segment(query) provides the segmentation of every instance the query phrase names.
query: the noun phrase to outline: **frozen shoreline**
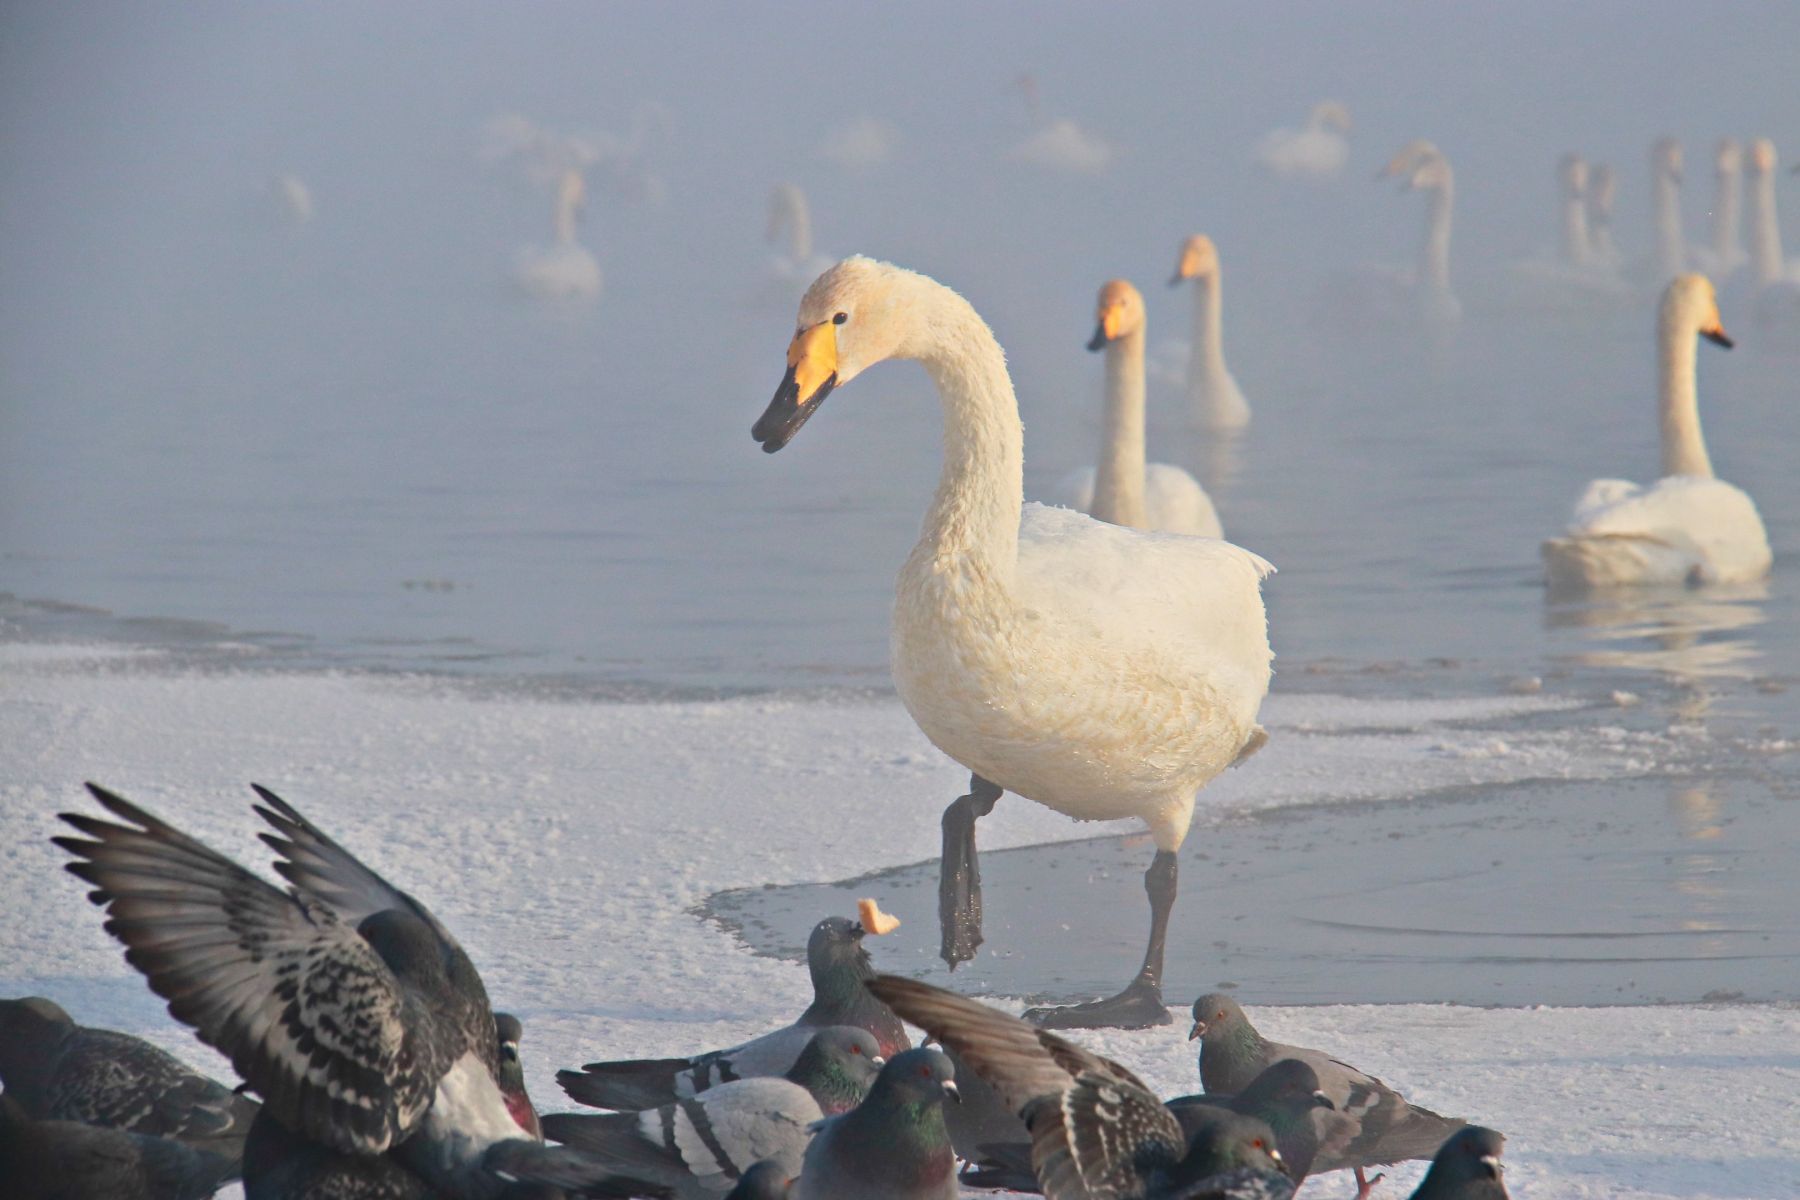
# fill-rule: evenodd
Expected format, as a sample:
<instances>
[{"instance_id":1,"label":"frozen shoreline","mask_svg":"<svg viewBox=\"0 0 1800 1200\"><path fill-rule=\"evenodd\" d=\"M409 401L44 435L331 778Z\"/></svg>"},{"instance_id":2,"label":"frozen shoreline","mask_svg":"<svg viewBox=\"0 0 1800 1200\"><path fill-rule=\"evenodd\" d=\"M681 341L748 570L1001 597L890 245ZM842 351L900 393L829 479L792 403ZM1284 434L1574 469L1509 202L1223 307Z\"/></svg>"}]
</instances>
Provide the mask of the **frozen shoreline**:
<instances>
[{"instance_id":1,"label":"frozen shoreline","mask_svg":"<svg viewBox=\"0 0 1800 1200\"><path fill-rule=\"evenodd\" d=\"M609 704L472 696L437 682L357 675L181 674L121 669L115 650L0 646L0 739L9 761L0 796L9 835L0 854L0 891L13 915L0 937L0 991L50 993L85 1021L141 1032L218 1072L224 1066L173 1024L127 967L48 840L57 810L87 807L78 781L100 780L255 867L264 866L246 782L267 783L446 919L480 966L496 1004L525 1018L528 1075L540 1108L562 1108L552 1071L590 1059L706 1049L789 1018L807 995L803 971L757 955L696 916L696 907L721 888L842 878L936 853L938 808L965 780L919 736L897 703L758 698L705 703ZM1484 1121L1507 1132L1516 1195L1778 1197L1799 1194L1800 1013L1790 1007L1488 1009L1403 1005L1260 1009L1270 1034L1336 1049L1429 1105ZM1410 701L1274 695L1264 712L1275 739L1249 768L1225 776L1202 799L1216 808L1388 796L1459 783L1630 775L1660 769L1684 752L1680 731L1614 727L1603 713L1578 729L1533 718L1587 703L1547 694ZM1194 1088L1192 1048L1172 1029L1094 1039L1169 1092ZM983 847L1015 846L1103 833L1026 804L1010 804L983 825ZM892 944L875 943L876 962L901 965L906 942L929 933L931 913L901 913L910 922ZM1417 1171L1401 1170L1383 1192L1398 1196ZM1309 1185L1328 1197L1348 1190L1331 1178Z\"/></svg>"}]
</instances>

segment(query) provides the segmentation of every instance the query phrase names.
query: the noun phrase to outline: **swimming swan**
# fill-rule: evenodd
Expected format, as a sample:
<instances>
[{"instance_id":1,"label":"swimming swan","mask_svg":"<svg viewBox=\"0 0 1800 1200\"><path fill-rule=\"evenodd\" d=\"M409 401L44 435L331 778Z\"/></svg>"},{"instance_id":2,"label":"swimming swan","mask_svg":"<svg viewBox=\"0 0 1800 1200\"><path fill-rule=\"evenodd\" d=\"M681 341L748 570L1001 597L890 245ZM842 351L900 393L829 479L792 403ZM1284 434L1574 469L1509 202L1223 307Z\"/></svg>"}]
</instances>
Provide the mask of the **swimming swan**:
<instances>
[{"instance_id":1,"label":"swimming swan","mask_svg":"<svg viewBox=\"0 0 1800 1200\"><path fill-rule=\"evenodd\" d=\"M1659 286L1686 270L1687 252L1680 212L1680 191L1683 175L1683 152L1679 141L1665 134L1653 144L1651 158L1653 214L1656 242L1653 264Z\"/></svg>"},{"instance_id":2,"label":"swimming swan","mask_svg":"<svg viewBox=\"0 0 1800 1200\"><path fill-rule=\"evenodd\" d=\"M832 260L816 253L813 244L810 208L805 193L796 183L784 182L774 187L770 198L766 241L775 245L786 232L786 251L772 256L771 271L778 280L798 286L811 281L832 264ZM789 291L789 303L793 293Z\"/></svg>"},{"instance_id":3,"label":"swimming swan","mask_svg":"<svg viewBox=\"0 0 1800 1200\"><path fill-rule=\"evenodd\" d=\"M1046 1024L1147 1026L1169 1022L1160 987L1166 931L1177 883L1177 852L1188 830L1198 788L1266 740L1255 716L1269 683L1271 655L1259 582L1273 569L1260 557L1224 541L1127 530L1065 509L1022 504L1023 430L1002 349L970 303L928 277L858 256L832 267L811 286L801 303L784 379L751 433L767 453L784 448L830 393L890 357L920 361L940 396L944 425L944 467L918 543L899 572L890 656L897 690L916 723L936 746L974 773L970 791L945 811L940 906L944 958L953 965L971 958L982 939L974 824L1007 789L1082 821L1136 818L1147 824L1158 848L1145 879L1153 920L1143 965L1131 985L1111 1000L1035 1014Z\"/></svg>"},{"instance_id":4,"label":"swimming swan","mask_svg":"<svg viewBox=\"0 0 1800 1200\"><path fill-rule=\"evenodd\" d=\"M1376 178L1401 177L1404 190L1428 192L1430 198L1416 271L1408 281L1415 309L1427 320L1438 325L1450 325L1461 319L1461 303L1449 288L1449 256L1452 212L1454 204L1454 173L1446 157L1430 141L1416 139L1400 149Z\"/></svg>"},{"instance_id":5,"label":"swimming swan","mask_svg":"<svg viewBox=\"0 0 1800 1200\"><path fill-rule=\"evenodd\" d=\"M1216 246L1207 235L1196 235L1185 241L1169 286L1176 286L1188 280L1194 281L1193 326L1187 377L1187 388L1191 415L1198 424L1216 430L1241 429L1251 421L1251 411L1234 377L1226 367L1222 344L1222 270Z\"/></svg>"},{"instance_id":6,"label":"swimming swan","mask_svg":"<svg viewBox=\"0 0 1800 1200\"><path fill-rule=\"evenodd\" d=\"M1608 164L1596 164L1591 168L1586 196L1589 249L1592 260L1600 267L1616 270L1622 264L1622 257L1613 237L1612 226L1618 188L1616 171Z\"/></svg>"},{"instance_id":7,"label":"swimming swan","mask_svg":"<svg viewBox=\"0 0 1800 1200\"><path fill-rule=\"evenodd\" d=\"M1756 287L1756 310L1759 323L1784 337L1790 337L1800 329L1800 261L1785 259L1779 227L1775 183L1778 159L1774 144L1768 138L1757 138L1750 144L1749 167L1751 194L1751 259Z\"/></svg>"},{"instance_id":8,"label":"swimming swan","mask_svg":"<svg viewBox=\"0 0 1800 1200\"><path fill-rule=\"evenodd\" d=\"M1145 306L1140 292L1126 280L1112 280L1101 288L1097 303L1097 327L1087 349L1105 352L1105 397L1103 445L1098 468L1080 468L1064 480L1062 491L1070 506L1114 525L1219 538L1223 532L1214 506L1200 484L1180 466L1145 462Z\"/></svg>"},{"instance_id":9,"label":"swimming swan","mask_svg":"<svg viewBox=\"0 0 1800 1200\"><path fill-rule=\"evenodd\" d=\"M1742 199L1743 151L1737 140L1728 136L1720 139L1715 152L1716 196L1711 215L1711 245L1689 247L1689 261L1693 270L1707 275L1718 285L1745 263L1747 257L1739 235Z\"/></svg>"},{"instance_id":10,"label":"swimming swan","mask_svg":"<svg viewBox=\"0 0 1800 1200\"><path fill-rule=\"evenodd\" d=\"M576 223L585 201L586 189L581 173L570 167L561 177L555 209L555 243L548 247L529 246L522 249L515 259L514 275L519 286L533 295L553 299L599 296L602 284L601 272L592 254L576 240Z\"/></svg>"},{"instance_id":11,"label":"swimming swan","mask_svg":"<svg viewBox=\"0 0 1800 1200\"><path fill-rule=\"evenodd\" d=\"M1277 177L1317 181L1332 179L1339 175L1348 158L1349 146L1345 135L1353 128L1349 111L1340 101L1327 100L1315 105L1310 112L1306 125L1302 129L1278 128L1265 135L1259 142L1255 153L1258 164Z\"/></svg>"},{"instance_id":12,"label":"swimming swan","mask_svg":"<svg viewBox=\"0 0 1800 1200\"><path fill-rule=\"evenodd\" d=\"M1765 576L1773 560L1764 527L1753 501L1745 492L1716 478L1701 435L1695 384L1696 334L1727 348L1733 344L1722 329L1714 286L1703 275L1685 274L1672 281L1665 290L1658 318L1659 398L1663 478L1647 487L1616 479L1594 480L1577 502L1566 535L1542 543L1549 587L1559 592L1624 584L1737 582Z\"/></svg>"}]
</instances>

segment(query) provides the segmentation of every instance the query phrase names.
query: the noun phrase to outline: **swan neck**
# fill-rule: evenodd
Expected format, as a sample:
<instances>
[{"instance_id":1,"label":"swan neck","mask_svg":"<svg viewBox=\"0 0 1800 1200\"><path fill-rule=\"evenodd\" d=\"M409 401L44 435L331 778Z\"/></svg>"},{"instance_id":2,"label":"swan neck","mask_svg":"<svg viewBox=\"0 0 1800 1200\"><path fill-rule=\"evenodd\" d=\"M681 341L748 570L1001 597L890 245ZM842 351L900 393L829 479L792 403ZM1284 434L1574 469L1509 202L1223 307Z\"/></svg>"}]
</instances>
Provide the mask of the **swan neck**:
<instances>
[{"instance_id":1,"label":"swan neck","mask_svg":"<svg viewBox=\"0 0 1800 1200\"><path fill-rule=\"evenodd\" d=\"M787 194L787 214L789 253L794 263L804 263L811 259L813 252L813 238L811 226L809 205L803 193L794 191Z\"/></svg>"},{"instance_id":2,"label":"swan neck","mask_svg":"<svg viewBox=\"0 0 1800 1200\"><path fill-rule=\"evenodd\" d=\"M1105 392L1103 441L1096 471L1091 516L1115 524L1144 529L1148 524L1145 496L1145 332L1142 328L1110 342L1105 349Z\"/></svg>"},{"instance_id":3,"label":"swan neck","mask_svg":"<svg viewBox=\"0 0 1800 1200\"><path fill-rule=\"evenodd\" d=\"M1562 207L1562 257L1565 262L1575 265L1585 264L1590 259L1590 242L1586 204L1581 195L1565 195Z\"/></svg>"},{"instance_id":4,"label":"swan neck","mask_svg":"<svg viewBox=\"0 0 1800 1200\"><path fill-rule=\"evenodd\" d=\"M1750 229L1751 245L1750 253L1757 281L1760 286L1767 286L1779 280L1784 272L1783 254L1777 213L1774 172L1756 172L1751 199Z\"/></svg>"},{"instance_id":5,"label":"swan neck","mask_svg":"<svg viewBox=\"0 0 1800 1200\"><path fill-rule=\"evenodd\" d=\"M1736 171L1722 171L1718 174L1716 202L1712 216L1712 230L1713 250L1721 265L1721 270L1727 269L1734 261L1742 261L1739 243L1739 226L1742 201L1742 175Z\"/></svg>"},{"instance_id":6,"label":"swan neck","mask_svg":"<svg viewBox=\"0 0 1800 1200\"><path fill-rule=\"evenodd\" d=\"M1447 181L1432 189L1424 242L1421 250L1420 277L1423 282L1434 288L1445 290L1449 289L1449 258L1454 185Z\"/></svg>"},{"instance_id":7,"label":"swan neck","mask_svg":"<svg viewBox=\"0 0 1800 1200\"><path fill-rule=\"evenodd\" d=\"M572 245L576 242L577 202L566 190L558 199L555 215L555 232L557 243L564 246Z\"/></svg>"},{"instance_id":8,"label":"swan neck","mask_svg":"<svg viewBox=\"0 0 1800 1200\"><path fill-rule=\"evenodd\" d=\"M1673 178L1665 172L1658 172L1654 194L1654 211L1657 239L1658 269L1665 278L1681 273L1685 265L1685 245L1682 233L1678 186Z\"/></svg>"},{"instance_id":9,"label":"swan neck","mask_svg":"<svg viewBox=\"0 0 1800 1200\"><path fill-rule=\"evenodd\" d=\"M1023 431L1013 387L1001 348L988 327L965 301L945 288L930 346L918 355L939 393L944 419L944 459L939 484L926 516L919 547L940 565L954 559L987 572L991 579L1009 584L1016 570L1023 487Z\"/></svg>"},{"instance_id":10,"label":"swan neck","mask_svg":"<svg viewBox=\"0 0 1800 1200\"><path fill-rule=\"evenodd\" d=\"M1696 369L1697 335L1691 322L1684 321L1676 314L1671 314L1659 324L1659 402L1662 448L1662 475L1713 477L1714 472L1702 437L1697 404Z\"/></svg>"}]
</instances>

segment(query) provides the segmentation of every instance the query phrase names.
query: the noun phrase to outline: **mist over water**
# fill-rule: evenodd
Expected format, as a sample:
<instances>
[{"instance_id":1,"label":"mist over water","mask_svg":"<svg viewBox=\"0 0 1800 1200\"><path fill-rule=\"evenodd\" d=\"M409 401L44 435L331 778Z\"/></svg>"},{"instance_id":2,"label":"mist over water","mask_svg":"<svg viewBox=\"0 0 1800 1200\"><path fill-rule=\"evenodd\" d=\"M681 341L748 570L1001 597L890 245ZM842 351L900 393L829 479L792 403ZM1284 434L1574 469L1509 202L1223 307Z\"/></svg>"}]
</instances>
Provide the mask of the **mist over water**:
<instances>
[{"instance_id":1,"label":"mist over water","mask_svg":"<svg viewBox=\"0 0 1800 1200\"><path fill-rule=\"evenodd\" d=\"M763 233L769 188L787 178L807 188L821 253L865 252L931 273L969 296L1007 347L1027 427L1027 495L1040 498L1096 449L1100 363L1084 351L1098 283L1124 274L1147 293L1151 344L1187 340L1189 294L1162 287L1183 236L1210 232L1225 261L1226 353L1256 412L1249 433L1229 444L1185 430L1177 384L1152 379L1151 458L1185 464L1213 489L1230 536L1281 567L1267 594L1283 687L1307 669L1450 659L1523 675L1623 651L1656 667L1781 680L1800 672L1789 563L1796 551L1795 355L1757 334L1743 288L1722 293L1737 352L1701 351L1701 411L1719 472L1758 498L1778 559L1771 583L1734 594L1546 607L1535 556L1588 478L1654 474L1653 294L1607 313L1572 316L1510 295L1505 266L1555 245L1554 162L1571 149L1621 172L1617 238L1629 259L1650 252L1647 149L1665 131L1685 141L1688 237L1705 232L1715 138L1767 134L1800 150L1800 100L1791 71L1800 9L1666 4L1306 8L1265 12L1227 5L1051 6L188 6L172 11L48 3L7 9L0 27L0 581L12 634L112 629L88 609L165 622L126 633L258 645L282 659L719 687L884 684L890 587L937 473L939 417L922 372L886 366L838 393L792 448L770 460L746 436L779 377L798 289L772 284ZM1469 315L1448 346L1406 327L1356 333L1319 314L1328 279L1360 263L1412 261L1424 200L1369 178L1401 142L1432 138L1458 170L1452 275ZM557 130L642 140L629 174L595 169L580 234L606 275L597 303L547 304L519 293L509 274L519 248L551 240L551 192L477 158L481 123L509 112ZM1252 146L1326 96L1345 100L1357 120L1344 176L1321 188L1276 181L1254 169ZM1116 150L1100 175L1047 172L1004 156L1044 121L1068 117ZM872 119L895 131L887 161L846 169L820 153L831 132ZM286 171L306 181L317 211L305 226L283 224L269 184ZM1779 197L1800 214L1800 191L1783 164Z\"/></svg>"}]
</instances>

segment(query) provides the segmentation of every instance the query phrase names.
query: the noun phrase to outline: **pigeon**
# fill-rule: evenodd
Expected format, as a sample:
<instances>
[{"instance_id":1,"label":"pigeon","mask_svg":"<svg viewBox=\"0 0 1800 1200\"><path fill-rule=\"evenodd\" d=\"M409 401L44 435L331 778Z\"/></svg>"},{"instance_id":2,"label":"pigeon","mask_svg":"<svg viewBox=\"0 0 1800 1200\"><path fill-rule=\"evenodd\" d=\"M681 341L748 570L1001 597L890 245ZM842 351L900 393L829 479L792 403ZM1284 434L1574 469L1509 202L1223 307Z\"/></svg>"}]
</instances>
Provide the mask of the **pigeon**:
<instances>
[{"instance_id":1,"label":"pigeon","mask_svg":"<svg viewBox=\"0 0 1800 1200\"><path fill-rule=\"evenodd\" d=\"M1505 1138L1497 1131L1483 1126L1465 1126L1452 1135L1438 1150L1425 1177L1413 1194L1412 1200L1509 1200L1503 1180L1504 1167L1500 1160Z\"/></svg>"},{"instance_id":2,"label":"pigeon","mask_svg":"<svg viewBox=\"0 0 1800 1200\"><path fill-rule=\"evenodd\" d=\"M64 1009L42 997L0 1001L0 1083L28 1117L41 1121L69 1121L173 1139L227 1160L234 1178L243 1157L243 1142L260 1105L190 1068L170 1054L144 1040L120 1032L77 1025Z\"/></svg>"},{"instance_id":3,"label":"pigeon","mask_svg":"<svg viewBox=\"0 0 1800 1200\"><path fill-rule=\"evenodd\" d=\"M540 1119L527 1093L519 1049L522 1036L522 1021L512 1013L498 1012L494 1014L499 1047L498 1082L505 1102L517 1125L534 1140L543 1141Z\"/></svg>"},{"instance_id":4,"label":"pigeon","mask_svg":"<svg viewBox=\"0 0 1800 1200\"><path fill-rule=\"evenodd\" d=\"M315 1197L328 1197L332 1200L435 1200L436 1194L425 1182L390 1155L364 1156L343 1154L293 1134L266 1111L258 1116L250 1131L244 1158L245 1200L311 1200Z\"/></svg>"},{"instance_id":5,"label":"pigeon","mask_svg":"<svg viewBox=\"0 0 1800 1200\"><path fill-rule=\"evenodd\" d=\"M819 921L809 937L807 955L815 999L793 1024L735 1047L691 1057L587 1063L580 1071L558 1071L558 1081L573 1100L592 1107L632 1112L661 1107L731 1080L782 1075L790 1069L816 1029L839 1025L860 1026L876 1036L884 1058L911 1046L903 1025L893 1013L867 993L865 982L874 975L868 953L861 943L868 930L860 923L838 916Z\"/></svg>"},{"instance_id":6,"label":"pigeon","mask_svg":"<svg viewBox=\"0 0 1800 1200\"><path fill-rule=\"evenodd\" d=\"M1116 1200L1185 1200L1249 1196L1288 1200L1294 1184L1284 1175L1273 1132L1265 1122L1222 1108L1193 1106L1188 1129L1131 1071L1017 1018L955 993L897 976L879 976L868 986L899 1014L957 1052L970 1069L985 1078L1024 1119L1032 1138L1031 1164L1046 1200L1083 1200L1100 1195Z\"/></svg>"},{"instance_id":7,"label":"pigeon","mask_svg":"<svg viewBox=\"0 0 1800 1200\"><path fill-rule=\"evenodd\" d=\"M212 1196L233 1173L237 1164L222 1155L194 1148L173 1139L58 1119L35 1121L9 1092L0 1096L0 1177L8 1200L198 1200Z\"/></svg>"},{"instance_id":8,"label":"pigeon","mask_svg":"<svg viewBox=\"0 0 1800 1200\"><path fill-rule=\"evenodd\" d=\"M944 1100L959 1096L951 1062L941 1050L922 1047L901 1052L885 1064L864 1102L847 1113L821 1121L805 1153L800 1174L790 1193L792 1200L953 1200L960 1196L955 1155L943 1119Z\"/></svg>"},{"instance_id":9,"label":"pigeon","mask_svg":"<svg viewBox=\"0 0 1800 1200\"><path fill-rule=\"evenodd\" d=\"M1335 1103L1322 1091L1316 1070L1298 1059L1283 1059L1264 1070L1235 1096L1193 1095L1171 1099L1166 1103L1187 1128L1188 1110L1194 1106L1221 1107L1262 1120L1274 1131L1287 1176L1297 1185L1308 1176L1322 1143L1354 1136L1354 1120L1335 1111Z\"/></svg>"},{"instance_id":10,"label":"pigeon","mask_svg":"<svg viewBox=\"0 0 1800 1200\"><path fill-rule=\"evenodd\" d=\"M776 1163L766 1160L755 1164L743 1174L736 1187L726 1196L725 1200L786 1200L792 1180L791 1174Z\"/></svg>"},{"instance_id":11,"label":"pigeon","mask_svg":"<svg viewBox=\"0 0 1800 1200\"><path fill-rule=\"evenodd\" d=\"M714 1200L730 1191L746 1171L761 1160L772 1160L790 1178L800 1172L802 1157L812 1137L811 1128L826 1117L851 1110L864 1099L883 1061L874 1035L856 1027L833 1027L818 1031L786 1077L746 1079L720 1085L694 1097L640 1113L552 1114L543 1119L549 1137L586 1151L628 1176L667 1184L681 1200Z\"/></svg>"},{"instance_id":12,"label":"pigeon","mask_svg":"<svg viewBox=\"0 0 1800 1200\"><path fill-rule=\"evenodd\" d=\"M1190 1039L1201 1039L1200 1076L1205 1093L1238 1094L1266 1068L1283 1059L1298 1059L1316 1070L1321 1090L1348 1121L1339 1124L1338 1134L1322 1143L1311 1168L1315 1173L1352 1168L1359 1188L1357 1200L1364 1200L1380 1175L1367 1179L1364 1168L1431 1156L1449 1135L1467 1124L1409 1104L1402 1095L1377 1079L1321 1051L1268 1042L1261 1037L1234 999L1221 993L1210 993L1195 1000Z\"/></svg>"},{"instance_id":13,"label":"pigeon","mask_svg":"<svg viewBox=\"0 0 1800 1200\"><path fill-rule=\"evenodd\" d=\"M280 856L275 868L292 886L284 892L151 814L98 785L88 784L93 797L124 824L66 813L61 819L86 836L53 839L76 858L65 869L94 886L88 898L108 911L107 928L175 1017L228 1057L272 1118L298 1137L337 1154L373 1159L395 1148L402 1164L449 1200L488 1200L512 1181L623 1190L602 1166L573 1150L547 1147L523 1135L501 1090L497 1025L479 975L458 943L421 903L389 884L266 788L256 812L276 830L261 836Z\"/></svg>"}]
</instances>

